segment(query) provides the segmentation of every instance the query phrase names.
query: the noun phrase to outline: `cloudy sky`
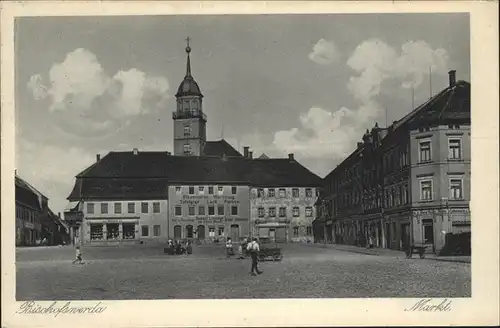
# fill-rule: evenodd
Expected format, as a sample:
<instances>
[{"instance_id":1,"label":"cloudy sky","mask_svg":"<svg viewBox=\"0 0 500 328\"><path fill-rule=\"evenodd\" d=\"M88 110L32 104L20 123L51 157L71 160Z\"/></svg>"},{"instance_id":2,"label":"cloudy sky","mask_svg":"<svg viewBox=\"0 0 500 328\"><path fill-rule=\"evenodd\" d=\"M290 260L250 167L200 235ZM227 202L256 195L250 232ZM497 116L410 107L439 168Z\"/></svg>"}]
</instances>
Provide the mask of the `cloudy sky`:
<instances>
[{"instance_id":1,"label":"cloudy sky","mask_svg":"<svg viewBox=\"0 0 500 328\"><path fill-rule=\"evenodd\" d=\"M175 106L174 94L185 73L185 37L191 37L192 72L204 94L204 110L208 117L207 135L210 141L222 136L236 147L250 146L258 157L261 153L282 158L292 151L301 163L320 176L324 176L352 151L365 129L377 122L382 126L400 118L412 109L412 87L416 106L428 99L430 94L429 67L432 72L432 88L435 93L448 85L447 71L457 69L457 79L470 80L469 15L445 14L341 14L343 15L173 16L23 18L16 21L16 167L19 174L47 195L54 211L63 211L76 174L94 161L97 152L103 155L112 150L172 150L173 128L171 113Z\"/></svg>"}]
</instances>

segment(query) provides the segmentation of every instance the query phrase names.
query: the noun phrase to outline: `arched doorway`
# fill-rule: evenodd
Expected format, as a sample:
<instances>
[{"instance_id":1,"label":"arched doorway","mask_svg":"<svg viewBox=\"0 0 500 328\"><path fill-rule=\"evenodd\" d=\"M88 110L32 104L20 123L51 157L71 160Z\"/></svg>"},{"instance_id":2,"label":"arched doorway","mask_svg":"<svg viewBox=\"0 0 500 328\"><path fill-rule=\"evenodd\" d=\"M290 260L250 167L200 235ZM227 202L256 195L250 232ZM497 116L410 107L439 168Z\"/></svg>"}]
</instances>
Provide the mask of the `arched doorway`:
<instances>
[{"instance_id":1,"label":"arched doorway","mask_svg":"<svg viewBox=\"0 0 500 328\"><path fill-rule=\"evenodd\" d=\"M237 241L239 238L239 225L235 224L234 224L229 228L231 228L230 233L231 238L233 241Z\"/></svg>"},{"instance_id":2,"label":"arched doorway","mask_svg":"<svg viewBox=\"0 0 500 328\"><path fill-rule=\"evenodd\" d=\"M193 226L191 225L187 225L186 228L186 238L190 239L193 238Z\"/></svg>"},{"instance_id":3,"label":"arched doorway","mask_svg":"<svg viewBox=\"0 0 500 328\"><path fill-rule=\"evenodd\" d=\"M199 225L197 228L197 236L199 240L204 240L205 238L205 226L203 225Z\"/></svg>"},{"instance_id":4,"label":"arched doorway","mask_svg":"<svg viewBox=\"0 0 500 328\"><path fill-rule=\"evenodd\" d=\"M174 239L176 240L181 239L182 231L182 229L180 225L176 225L175 227L174 225Z\"/></svg>"}]
</instances>

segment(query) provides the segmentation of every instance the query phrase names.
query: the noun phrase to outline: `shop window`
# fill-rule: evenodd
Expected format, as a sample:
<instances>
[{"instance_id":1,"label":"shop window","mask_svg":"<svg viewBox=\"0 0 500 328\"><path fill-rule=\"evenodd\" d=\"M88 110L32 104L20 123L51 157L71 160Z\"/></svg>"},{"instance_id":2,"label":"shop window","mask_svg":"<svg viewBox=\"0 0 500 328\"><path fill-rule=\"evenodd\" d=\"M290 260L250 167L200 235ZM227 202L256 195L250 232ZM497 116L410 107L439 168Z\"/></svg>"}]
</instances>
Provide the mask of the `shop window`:
<instances>
[{"instance_id":1,"label":"shop window","mask_svg":"<svg viewBox=\"0 0 500 328\"><path fill-rule=\"evenodd\" d=\"M107 226L107 239L110 240L114 240L119 239L119 224L117 223L108 223Z\"/></svg>"},{"instance_id":2,"label":"shop window","mask_svg":"<svg viewBox=\"0 0 500 328\"><path fill-rule=\"evenodd\" d=\"M91 224L90 227L90 234L91 240L102 240L103 238L103 225L101 224Z\"/></svg>"},{"instance_id":3,"label":"shop window","mask_svg":"<svg viewBox=\"0 0 500 328\"><path fill-rule=\"evenodd\" d=\"M213 227L209 227L209 237L215 237L215 228Z\"/></svg>"}]
</instances>

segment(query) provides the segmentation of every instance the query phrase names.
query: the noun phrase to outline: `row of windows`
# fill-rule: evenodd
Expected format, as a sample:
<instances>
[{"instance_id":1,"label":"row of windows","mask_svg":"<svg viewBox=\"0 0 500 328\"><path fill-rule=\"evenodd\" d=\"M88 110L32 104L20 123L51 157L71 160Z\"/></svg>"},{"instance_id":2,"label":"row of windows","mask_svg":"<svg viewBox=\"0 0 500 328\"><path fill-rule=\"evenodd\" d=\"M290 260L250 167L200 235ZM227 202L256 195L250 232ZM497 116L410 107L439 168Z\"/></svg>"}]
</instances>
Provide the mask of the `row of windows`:
<instances>
[{"instance_id":1,"label":"row of windows","mask_svg":"<svg viewBox=\"0 0 500 328\"><path fill-rule=\"evenodd\" d=\"M100 214L106 214L110 213L109 208L109 204L104 202L100 204ZM132 202L127 203L127 213L131 214L136 213L136 204ZM116 202L113 207L114 214L122 214L122 203ZM150 207L148 202L141 202L141 213L149 213ZM161 207L159 202L152 202L152 213L160 213ZM95 203L87 203L87 214L95 214Z\"/></svg>"},{"instance_id":2,"label":"row of windows","mask_svg":"<svg viewBox=\"0 0 500 328\"><path fill-rule=\"evenodd\" d=\"M383 162L383 169L386 174L391 173L402 168L406 167L410 165L408 153L408 145L404 145L402 149L395 150L384 155Z\"/></svg>"},{"instance_id":3,"label":"row of windows","mask_svg":"<svg viewBox=\"0 0 500 328\"><path fill-rule=\"evenodd\" d=\"M202 205L197 207L193 206L189 206L188 209L188 216L192 216L199 215L201 216L206 215L206 206ZM218 205L217 207L210 205L209 204L208 209L208 215L211 216L216 215L215 213L215 209L217 208L217 215L221 215L225 215L225 205ZM182 206L175 206L175 216L182 216L183 214L183 210ZM238 206L231 206L231 209L230 214L234 216L238 216ZM198 210L198 214L196 214L196 207Z\"/></svg>"},{"instance_id":4,"label":"row of windows","mask_svg":"<svg viewBox=\"0 0 500 328\"><path fill-rule=\"evenodd\" d=\"M16 206L16 218L33 223L40 223L40 220L35 211L27 209L27 208L19 206Z\"/></svg>"},{"instance_id":5,"label":"row of windows","mask_svg":"<svg viewBox=\"0 0 500 328\"><path fill-rule=\"evenodd\" d=\"M462 159L462 139L458 137L448 138L448 159L453 160L458 160ZM423 163L432 161L432 145L430 140L423 140L419 142L419 163Z\"/></svg>"},{"instance_id":6,"label":"row of windows","mask_svg":"<svg viewBox=\"0 0 500 328\"><path fill-rule=\"evenodd\" d=\"M215 187L213 186L207 186L209 187L203 186L197 186L199 187L192 186L188 186L188 192L190 195L194 195L197 189L198 194L204 194L206 189L208 189L208 194L214 194ZM178 194L181 194L183 189L184 188L180 186L176 186L174 191ZM217 190L220 195L224 192L224 186L217 186ZM231 186L231 193L233 194L237 194L237 186Z\"/></svg>"},{"instance_id":7,"label":"row of windows","mask_svg":"<svg viewBox=\"0 0 500 328\"><path fill-rule=\"evenodd\" d=\"M287 208L285 207L279 207L279 211L278 213L279 217L286 217L287 215ZM292 208L292 213L293 217L299 217L300 215L300 207L297 206ZM271 217L276 217L276 207L269 207L268 210L268 216ZM313 215L313 208L311 207L306 207L305 210L305 216L308 217L312 217ZM264 217L265 215L265 208L263 207L259 207L258 210L258 217Z\"/></svg>"},{"instance_id":8,"label":"row of windows","mask_svg":"<svg viewBox=\"0 0 500 328\"><path fill-rule=\"evenodd\" d=\"M463 180L460 176L456 178L449 178L449 199L454 200L464 200L463 189ZM425 201L433 201L433 181L432 177L427 179L420 179L420 200Z\"/></svg>"},{"instance_id":9,"label":"row of windows","mask_svg":"<svg viewBox=\"0 0 500 328\"><path fill-rule=\"evenodd\" d=\"M276 189L270 188L268 189L267 190L267 197L272 197L270 198L276 197ZM286 198L286 189L284 188L279 188L278 191L278 197L281 198ZM305 197L313 197L313 192L312 188L305 188ZM299 192L299 188L292 188L292 197L294 198L298 198L300 193ZM257 188L257 197L265 197L265 191L263 188L259 188L258 190Z\"/></svg>"},{"instance_id":10,"label":"row of windows","mask_svg":"<svg viewBox=\"0 0 500 328\"><path fill-rule=\"evenodd\" d=\"M408 204L410 200L409 199L409 194L408 185L404 185L394 186L389 188L385 190L385 199L384 206L386 207L390 207L404 205Z\"/></svg>"}]
</instances>

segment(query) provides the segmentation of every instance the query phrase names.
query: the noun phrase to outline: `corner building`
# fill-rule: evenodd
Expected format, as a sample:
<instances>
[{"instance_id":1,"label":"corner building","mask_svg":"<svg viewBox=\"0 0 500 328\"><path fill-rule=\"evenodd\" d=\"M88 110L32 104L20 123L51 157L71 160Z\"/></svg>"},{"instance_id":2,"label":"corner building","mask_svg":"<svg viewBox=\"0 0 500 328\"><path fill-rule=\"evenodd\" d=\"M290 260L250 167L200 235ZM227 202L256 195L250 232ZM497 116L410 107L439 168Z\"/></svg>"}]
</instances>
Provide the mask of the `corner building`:
<instances>
[{"instance_id":1,"label":"corner building","mask_svg":"<svg viewBox=\"0 0 500 328\"><path fill-rule=\"evenodd\" d=\"M314 223L316 239L336 243L364 246L369 236L373 236L374 246L401 250L412 244L425 246L429 252L438 254L447 249L453 237L459 235L466 236L471 231L470 200L470 165L471 161L470 142L470 83L463 81L455 81L455 71L449 71L449 86L402 118L386 128L379 128L377 124L365 133L354 151L341 163L325 177L318 214ZM468 242L470 247L470 234Z\"/></svg>"},{"instance_id":2,"label":"corner building","mask_svg":"<svg viewBox=\"0 0 500 328\"><path fill-rule=\"evenodd\" d=\"M223 139L215 141L206 141L206 128L207 116L203 111L203 96L199 86L191 74L190 45L186 49L187 55L186 74L176 93L176 106L172 116L174 123L174 155L167 151L143 152L136 149L126 152L110 152L102 158L96 154L96 162L77 175L74 187L68 198L70 203L64 216L71 223L70 232L79 242L87 244L112 244L163 241L170 239L196 239L202 242L220 242L230 237L236 240L242 237L255 236L271 237L279 241L306 241L312 238L312 221L317 188L321 183L321 179L301 165L290 154L288 158L270 158L263 156L254 159L248 147L244 147L244 156ZM265 201L261 196L264 189L268 192ZM267 215L261 216L262 209Z\"/></svg>"}]
</instances>

